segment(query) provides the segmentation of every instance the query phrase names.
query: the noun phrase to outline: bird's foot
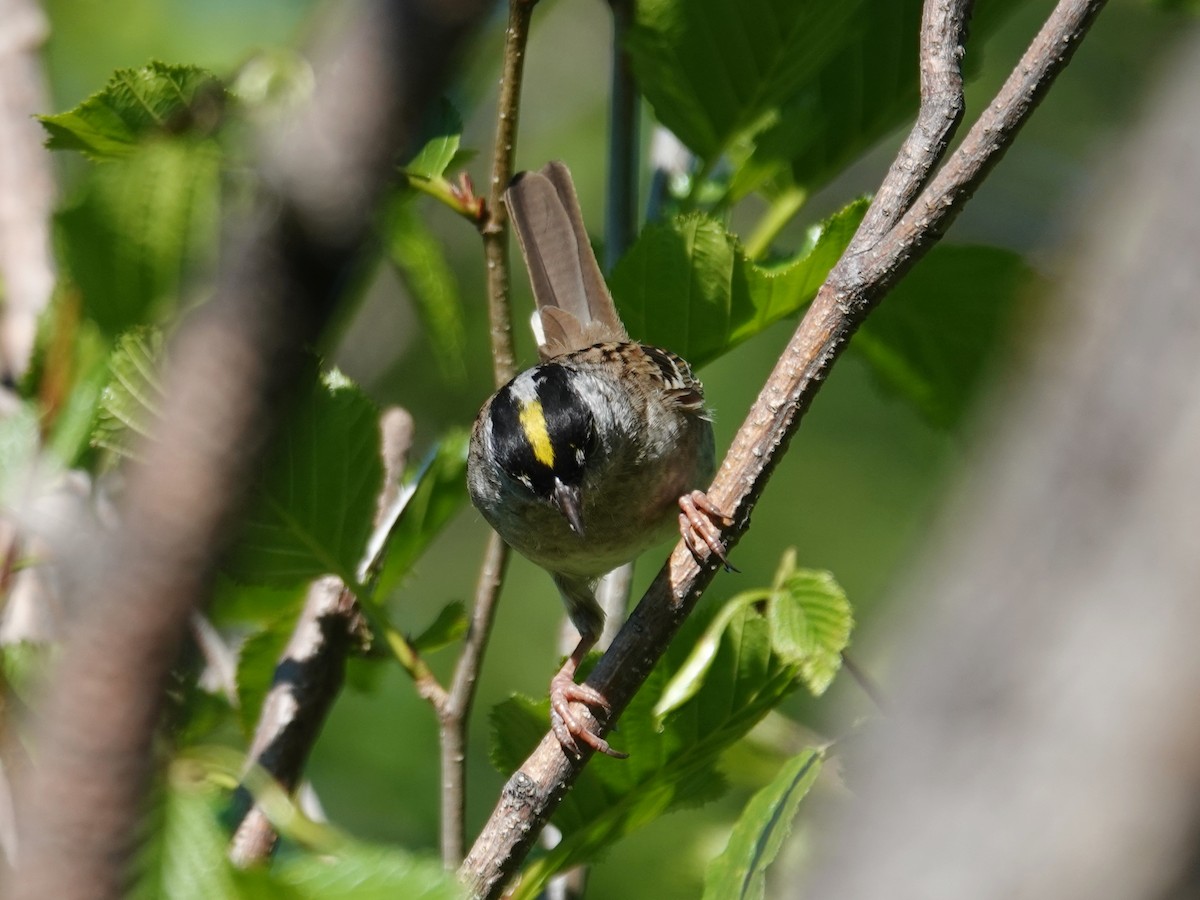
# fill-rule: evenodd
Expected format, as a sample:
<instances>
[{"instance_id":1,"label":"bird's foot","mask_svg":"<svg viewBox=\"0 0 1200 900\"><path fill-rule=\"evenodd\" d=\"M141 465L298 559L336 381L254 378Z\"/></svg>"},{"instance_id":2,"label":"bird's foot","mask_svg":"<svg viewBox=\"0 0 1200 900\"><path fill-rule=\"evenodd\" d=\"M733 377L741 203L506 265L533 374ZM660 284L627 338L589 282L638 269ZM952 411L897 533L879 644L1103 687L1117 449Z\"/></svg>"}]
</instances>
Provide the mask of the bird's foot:
<instances>
[{"instance_id":1,"label":"bird's foot","mask_svg":"<svg viewBox=\"0 0 1200 900\"><path fill-rule=\"evenodd\" d=\"M570 702L580 702L605 715L611 713L611 705L600 692L589 686L575 683L571 674L561 671L550 681L551 724L555 735L566 750L576 757L581 755L577 739L596 751L618 759L628 758L628 754L612 748L607 741L589 729L570 709Z\"/></svg>"},{"instance_id":2,"label":"bird's foot","mask_svg":"<svg viewBox=\"0 0 1200 900\"><path fill-rule=\"evenodd\" d=\"M680 529L683 540L697 562L704 563L709 556L715 556L729 572L739 571L728 560L726 549L720 529L734 525L733 518L721 511L711 502L703 491L695 490L680 497L678 503L682 511L679 517ZM701 546L707 548L707 552L702 555Z\"/></svg>"}]
</instances>

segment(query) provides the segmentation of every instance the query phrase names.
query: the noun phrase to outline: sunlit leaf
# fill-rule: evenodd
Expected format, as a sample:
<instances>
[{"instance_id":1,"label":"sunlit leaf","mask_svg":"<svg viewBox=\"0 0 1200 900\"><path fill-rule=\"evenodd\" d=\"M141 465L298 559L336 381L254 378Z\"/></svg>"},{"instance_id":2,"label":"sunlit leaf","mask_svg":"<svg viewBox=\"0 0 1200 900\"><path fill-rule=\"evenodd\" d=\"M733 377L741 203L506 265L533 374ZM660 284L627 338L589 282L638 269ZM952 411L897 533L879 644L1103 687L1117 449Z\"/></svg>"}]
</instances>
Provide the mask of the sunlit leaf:
<instances>
[{"instance_id":1,"label":"sunlit leaf","mask_svg":"<svg viewBox=\"0 0 1200 900\"><path fill-rule=\"evenodd\" d=\"M460 639L467 633L469 622L464 604L456 600L443 608L432 623L411 642L414 648L422 653L429 654Z\"/></svg>"},{"instance_id":2,"label":"sunlit leaf","mask_svg":"<svg viewBox=\"0 0 1200 900\"><path fill-rule=\"evenodd\" d=\"M403 171L411 177L429 179L438 178L443 175L459 151L463 126L461 116L452 104L443 97L430 110L423 125L421 138L424 142L414 156L402 166Z\"/></svg>"},{"instance_id":3,"label":"sunlit leaf","mask_svg":"<svg viewBox=\"0 0 1200 900\"><path fill-rule=\"evenodd\" d=\"M709 866L706 873L703 900L763 900L765 889L765 870L774 860L789 832L796 810L818 776L824 753L815 749L805 751L786 763L772 782L756 793L750 800L736 824L725 849Z\"/></svg>"},{"instance_id":4,"label":"sunlit leaf","mask_svg":"<svg viewBox=\"0 0 1200 900\"><path fill-rule=\"evenodd\" d=\"M215 792L202 783L192 781L187 774L188 764L175 763L169 785L162 787L154 798L143 833L144 841L136 862L134 884L128 896L137 900L206 900L210 898L235 896L233 869L227 859L226 837L217 820Z\"/></svg>"},{"instance_id":5,"label":"sunlit leaf","mask_svg":"<svg viewBox=\"0 0 1200 900\"><path fill-rule=\"evenodd\" d=\"M388 202L381 225L386 253L403 278L443 374L453 382L465 381L465 318L457 279L438 240L432 235L418 216L411 197L399 193Z\"/></svg>"},{"instance_id":6,"label":"sunlit leaf","mask_svg":"<svg viewBox=\"0 0 1200 900\"><path fill-rule=\"evenodd\" d=\"M385 599L395 588L447 522L467 502L466 459L468 436L464 433L455 433L448 436L435 448L405 485L408 499L389 537L384 565L378 583L376 595Z\"/></svg>"},{"instance_id":7,"label":"sunlit leaf","mask_svg":"<svg viewBox=\"0 0 1200 900\"><path fill-rule=\"evenodd\" d=\"M98 413L91 441L92 445L103 448L118 456L132 456L137 440L150 437L161 410L163 394L158 371L162 360L162 336L157 330L142 328L126 333L119 338L108 361L109 380L101 393Z\"/></svg>"},{"instance_id":8,"label":"sunlit leaf","mask_svg":"<svg viewBox=\"0 0 1200 900\"><path fill-rule=\"evenodd\" d=\"M49 135L47 146L52 149L78 150L95 159L112 159L127 156L148 136L178 134L199 127L203 131L209 131L219 118L226 99L224 88L211 72L192 65L174 65L153 61L140 69L116 69L105 88L67 112L38 117Z\"/></svg>"},{"instance_id":9,"label":"sunlit leaf","mask_svg":"<svg viewBox=\"0 0 1200 900\"><path fill-rule=\"evenodd\" d=\"M185 275L195 267L211 261L215 252L219 198L219 151L213 142L155 141L142 146L124 159L90 170L79 199L56 216L59 242L68 274L81 293L83 315L96 323L110 340L136 326L154 322L177 303Z\"/></svg>"},{"instance_id":10,"label":"sunlit leaf","mask_svg":"<svg viewBox=\"0 0 1200 900\"><path fill-rule=\"evenodd\" d=\"M747 261L733 236L716 220L695 214L647 226L614 270L610 285L623 321L634 338L671 349L699 367L807 305L851 238L867 207L860 199L812 229L804 246L795 256L766 267Z\"/></svg>"},{"instance_id":11,"label":"sunlit leaf","mask_svg":"<svg viewBox=\"0 0 1200 900\"><path fill-rule=\"evenodd\" d=\"M557 809L552 821L562 832L562 840L552 851L527 867L513 897L533 898L552 874L593 859L608 846L670 810L711 800L722 792L725 782L716 766L723 753L804 680L800 665L775 652L769 619L752 603L741 603L726 619L704 678L691 697L662 719L654 713L671 672L677 669L686 654L686 641L676 641L621 717L619 731L611 735L614 745L631 753L627 761L595 757ZM493 709L493 761L505 774L516 769L548 729L548 704L515 697Z\"/></svg>"},{"instance_id":12,"label":"sunlit leaf","mask_svg":"<svg viewBox=\"0 0 1200 900\"><path fill-rule=\"evenodd\" d=\"M794 550L789 550L785 555L768 601L768 617L772 627L773 646L780 655L799 665L804 684L815 697L823 694L841 667L841 653L848 644L853 622L851 607L842 588L829 572L796 568Z\"/></svg>"}]
</instances>

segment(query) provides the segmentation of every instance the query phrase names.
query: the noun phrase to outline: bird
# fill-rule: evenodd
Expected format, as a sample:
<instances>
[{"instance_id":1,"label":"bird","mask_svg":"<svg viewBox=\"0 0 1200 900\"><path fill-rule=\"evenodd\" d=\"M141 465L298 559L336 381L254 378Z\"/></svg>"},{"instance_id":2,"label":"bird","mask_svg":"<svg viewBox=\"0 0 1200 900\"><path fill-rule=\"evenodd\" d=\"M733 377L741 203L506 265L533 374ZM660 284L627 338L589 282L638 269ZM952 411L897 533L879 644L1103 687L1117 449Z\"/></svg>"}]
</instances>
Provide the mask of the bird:
<instances>
[{"instance_id":1,"label":"bird","mask_svg":"<svg viewBox=\"0 0 1200 900\"><path fill-rule=\"evenodd\" d=\"M700 563L713 557L730 568L720 529L733 523L703 492L715 469L714 429L700 382L683 359L668 350L631 340L621 321L589 242L570 172L562 162L550 162L538 172L521 172L513 180L503 196L530 276L540 326L539 364L521 372L485 401L472 428L466 478L472 503L507 544L550 574L580 639L550 682L551 727L565 750L579 757L579 741L608 756L626 757L588 727L569 707L576 701L607 717L612 706L599 690L575 681L578 667L600 636L605 616L594 592L599 579L677 531Z\"/></svg>"}]
</instances>

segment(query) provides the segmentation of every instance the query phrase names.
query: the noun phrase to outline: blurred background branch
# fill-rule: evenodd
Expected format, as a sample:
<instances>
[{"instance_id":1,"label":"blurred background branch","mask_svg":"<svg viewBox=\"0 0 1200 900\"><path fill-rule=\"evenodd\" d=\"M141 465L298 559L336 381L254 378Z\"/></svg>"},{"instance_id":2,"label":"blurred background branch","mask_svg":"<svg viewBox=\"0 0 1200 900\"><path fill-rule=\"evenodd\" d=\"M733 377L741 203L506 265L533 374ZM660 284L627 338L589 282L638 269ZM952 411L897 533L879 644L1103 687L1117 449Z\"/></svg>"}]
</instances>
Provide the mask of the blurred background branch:
<instances>
[{"instance_id":1,"label":"blurred background branch","mask_svg":"<svg viewBox=\"0 0 1200 900\"><path fill-rule=\"evenodd\" d=\"M1107 166L1109 186L1078 220L1079 251L1019 379L999 389L995 409L974 441L973 465L896 608L917 616L903 625L890 715L853 756L856 801L836 822L819 825L820 864L809 880L779 896L1010 898L1014 896L1135 900L1195 896L1200 815L1200 718L1193 714L1200 691L1200 659L1193 646L1200 624L1200 560L1194 547L1200 524L1200 332L1197 195L1200 190L1200 120L1191 90L1200 78L1200 41L1194 33L1170 58L1147 116Z\"/></svg>"},{"instance_id":2,"label":"blurred background branch","mask_svg":"<svg viewBox=\"0 0 1200 900\"><path fill-rule=\"evenodd\" d=\"M98 537L75 561L88 569L86 603L81 601L39 719L40 764L19 789L20 863L9 891L14 897L120 896L127 885L168 668L177 657L190 612L203 604L250 477L288 398L307 345L315 341L333 312L369 225L369 212L425 105L435 96L447 68L482 6L362 2L351 7L316 52L318 76L313 101L288 127L265 138L261 167L262 194L253 215L231 227L215 297L193 315L171 346L164 410L154 440L145 445L143 462L130 470L119 531Z\"/></svg>"}]
</instances>

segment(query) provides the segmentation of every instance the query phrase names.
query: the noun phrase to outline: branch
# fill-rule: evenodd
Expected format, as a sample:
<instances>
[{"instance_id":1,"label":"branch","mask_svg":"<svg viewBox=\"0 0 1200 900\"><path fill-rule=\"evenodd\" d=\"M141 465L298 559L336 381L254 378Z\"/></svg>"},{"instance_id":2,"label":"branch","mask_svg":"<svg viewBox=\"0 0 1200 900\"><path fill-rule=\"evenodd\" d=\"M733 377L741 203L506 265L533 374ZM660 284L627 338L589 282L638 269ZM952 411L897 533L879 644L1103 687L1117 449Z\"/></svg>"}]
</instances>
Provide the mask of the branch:
<instances>
[{"instance_id":1,"label":"branch","mask_svg":"<svg viewBox=\"0 0 1200 900\"><path fill-rule=\"evenodd\" d=\"M47 94L39 51L49 32L49 22L36 0L0 0L0 20L5 23L0 39L0 146L5 150L0 156L0 373L0 382L12 384L24 374L33 351L38 318L51 296L55 278L51 250L50 222L55 198L51 161L42 144L43 135L32 114L47 107Z\"/></svg>"},{"instance_id":2,"label":"branch","mask_svg":"<svg viewBox=\"0 0 1200 900\"><path fill-rule=\"evenodd\" d=\"M1069 242L1080 249L1044 305L1039 329L1000 387L946 521L894 605L906 613L905 634L890 649L896 664L892 712L856 749L855 803L811 825L820 842L798 895L829 900L886 896L892 900L938 897L1160 900L1198 896L1197 826L1200 819L1200 720L1193 713L1199 692L1200 573L1194 546L1200 497L1200 329L1194 286L1200 282L1195 198L1200 190L1200 118L1193 94L1200 77L1200 36L1194 31L1167 55L1145 117L1109 155L1097 199L1077 221Z\"/></svg>"},{"instance_id":3,"label":"branch","mask_svg":"<svg viewBox=\"0 0 1200 900\"><path fill-rule=\"evenodd\" d=\"M123 896L153 764L151 750L169 670L178 655L190 613L206 602L214 573L255 469L291 393L306 345L315 343L334 308L368 230L373 202L392 173L394 156L414 132L420 113L441 84L446 67L483 7L439 5L436 15L424 16L421 5L376 0L355 5L356 18L344 19L338 42L327 42L312 103L285 131L264 140L261 201L241 226L231 231L212 300L185 322L171 348L163 412L154 440L141 449L143 462L129 468L120 529L93 541L88 552L74 556L83 571L72 626L45 702L37 734L39 765L18 787L26 800L18 867L7 887L13 898Z\"/></svg>"},{"instance_id":4,"label":"branch","mask_svg":"<svg viewBox=\"0 0 1200 900\"><path fill-rule=\"evenodd\" d=\"M508 248L508 214L502 198L513 176L523 71L531 17L536 0L509 0L509 7L487 211L480 229L484 246L494 384L498 389L516 374L510 298L510 268ZM447 869L459 865L465 848L466 749L469 720L479 671L485 653L510 552L508 546L494 533L490 533L479 575L471 625L457 661L451 687L443 703L439 704L441 767L441 855Z\"/></svg>"},{"instance_id":5,"label":"branch","mask_svg":"<svg viewBox=\"0 0 1200 900\"><path fill-rule=\"evenodd\" d=\"M331 576L318 580L309 589L305 606L274 675L273 684L264 702L247 761L247 767L260 766L290 796L298 785L310 752L344 681L346 659L351 647L359 616L354 599L341 580ZM238 823L230 847L230 860L241 868L269 859L279 838L265 811L255 803L243 783L234 796L234 818Z\"/></svg>"},{"instance_id":6,"label":"branch","mask_svg":"<svg viewBox=\"0 0 1200 900\"><path fill-rule=\"evenodd\" d=\"M363 615L355 598L340 579L329 575L314 582L308 589L305 605L275 671L272 686L263 703L240 784L234 797L232 817L235 824L229 855L234 865L242 868L268 860L278 842L278 834L268 814L245 782L250 771L273 778L285 795L291 795L299 785L307 759L344 681L346 660L363 631ZM395 523L391 508L399 501L400 482L414 435L411 415L396 406L383 411L380 417L381 446L384 474L375 517L376 530ZM364 569L375 569L381 561L382 555L370 550ZM409 672L421 684L415 661ZM385 545L386 539L371 542Z\"/></svg>"},{"instance_id":7,"label":"branch","mask_svg":"<svg viewBox=\"0 0 1200 900\"><path fill-rule=\"evenodd\" d=\"M748 528L750 513L818 389L853 332L895 280L929 248L959 210L985 172L1011 142L1083 36L1104 0L1062 0L1001 92L948 165L886 236L877 240L872 231L896 219L899 210L869 211L863 227L825 281L740 429L708 494L718 507L734 514L735 525L724 534L732 546ZM473 897L495 897L529 850L534 839L589 758L571 759L550 732L505 786L499 803L460 871ZM701 568L680 543L587 682L610 700L615 714L605 722L591 725L607 732L649 673L715 573L712 563ZM922 116L905 146L912 159L891 169L875 207L917 194L945 147L943 129L928 130L929 115ZM922 53L958 65L966 0L947 6L944 0L928 0L923 23ZM923 108L934 109L939 102L946 121L957 117L962 98L938 98L939 86L961 83L955 78L922 77ZM939 66L925 58L922 71L937 75ZM975 151L985 128L989 143Z\"/></svg>"}]
</instances>

